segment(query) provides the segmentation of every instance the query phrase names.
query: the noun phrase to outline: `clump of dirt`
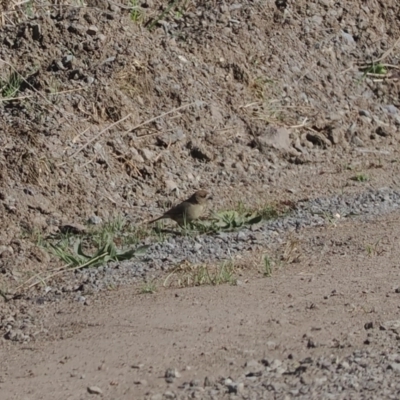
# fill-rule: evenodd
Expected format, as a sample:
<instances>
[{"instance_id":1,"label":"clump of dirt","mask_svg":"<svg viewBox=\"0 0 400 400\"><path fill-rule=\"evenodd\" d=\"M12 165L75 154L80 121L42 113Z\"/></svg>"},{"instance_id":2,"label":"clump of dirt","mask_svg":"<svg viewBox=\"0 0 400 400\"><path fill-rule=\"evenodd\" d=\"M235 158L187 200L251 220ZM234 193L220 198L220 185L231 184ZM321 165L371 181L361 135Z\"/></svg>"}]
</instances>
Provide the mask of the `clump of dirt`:
<instances>
[{"instance_id":1,"label":"clump of dirt","mask_svg":"<svg viewBox=\"0 0 400 400\"><path fill-rule=\"evenodd\" d=\"M0 222L4 228L0 233L0 269L7 286L19 282L24 271L48 268L49 256L35 246L41 237L55 233L63 223L85 223L92 215L106 220L118 212L126 213L134 223L156 212L157 202L171 195L171 187L185 194L197 188L207 188L219 194L214 204L217 209L237 200L248 204L278 198L283 200L300 196L302 191L288 193L284 187L289 183L303 187L296 174L310 170L317 161L337 163L353 157L353 148L368 148L379 152L399 142L398 78L397 71L400 29L396 21L400 8L399 2L355 1L343 4L328 0L300 2L230 1L136 1L129 4L117 1L93 0L83 4L36 1L3 7L0 34L0 86L1 90L0 117Z\"/></svg>"}]
</instances>

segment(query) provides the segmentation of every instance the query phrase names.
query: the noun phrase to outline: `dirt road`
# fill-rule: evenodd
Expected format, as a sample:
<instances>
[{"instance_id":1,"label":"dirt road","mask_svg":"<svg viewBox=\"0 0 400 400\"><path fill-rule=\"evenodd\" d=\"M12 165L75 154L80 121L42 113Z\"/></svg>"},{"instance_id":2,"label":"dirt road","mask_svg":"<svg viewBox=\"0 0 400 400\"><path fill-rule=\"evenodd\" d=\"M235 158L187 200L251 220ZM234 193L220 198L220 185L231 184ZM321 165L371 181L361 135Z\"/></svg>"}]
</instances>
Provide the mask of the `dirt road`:
<instances>
[{"instance_id":1,"label":"dirt road","mask_svg":"<svg viewBox=\"0 0 400 400\"><path fill-rule=\"evenodd\" d=\"M97 396L88 392L88 387L98 387L106 399L158 398L162 394L167 398L187 398L195 391L198 398L206 398L208 391L215 390L214 398L223 398L228 391L222 382L228 378L243 383L242 397L256 392L254 380L262 378L247 378L243 375L257 361L266 360L288 362L333 355L340 360L358 350L367 348L377 353L388 348L388 331L379 330L379 324L399 318L399 256L400 214L394 214L369 222L345 222L336 227L320 228L299 233L297 245L301 256L299 262L284 266L270 278L259 277L252 270L242 272L251 277L248 282L235 286L228 285L179 289L160 289L157 293L145 295L128 288L96 295L88 306L64 302L48 307L46 325L54 334L54 340L15 346L3 342L0 372L2 399L85 399ZM318 387L321 398L330 380L335 379L333 373L324 385ZM205 376L215 386L203 387ZM313 384L298 381L300 388ZM192 387L183 385L186 381L195 383ZM267 368L263 367L263 378L268 375ZM372 356L370 370L375 368ZM379 395L378 385L373 393ZM284 373L279 379L285 381Z\"/></svg>"}]
</instances>

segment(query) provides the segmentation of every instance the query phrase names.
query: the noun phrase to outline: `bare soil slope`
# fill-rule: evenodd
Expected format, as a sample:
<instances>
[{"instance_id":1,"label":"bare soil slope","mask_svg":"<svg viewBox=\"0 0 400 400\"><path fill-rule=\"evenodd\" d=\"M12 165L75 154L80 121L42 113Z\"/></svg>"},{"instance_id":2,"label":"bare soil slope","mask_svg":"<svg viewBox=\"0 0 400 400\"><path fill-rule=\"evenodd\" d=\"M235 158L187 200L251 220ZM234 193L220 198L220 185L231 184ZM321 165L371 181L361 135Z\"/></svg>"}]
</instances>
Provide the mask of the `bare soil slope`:
<instances>
[{"instance_id":1,"label":"bare soil slope","mask_svg":"<svg viewBox=\"0 0 400 400\"><path fill-rule=\"evenodd\" d=\"M337 223L332 219L325 227L293 231L298 256L274 271L271 279L259 277L260 243L243 254L240 285L161 290L152 296L139 295L137 287L122 287L88 296L79 303L60 289L54 302L42 302L40 296L58 282L46 281L10 300L10 295L28 279L62 264L40 246L66 224L103 223L121 214L134 227L147 218L157 216L167 202L175 202L201 187L214 193L210 210L233 209L239 202L246 207L294 205L301 200L382 188L399 189L399 112L400 3L394 0L312 1L130 1L97 0L61 2L36 0L27 2L0 2L0 225L0 319L1 339L0 392L7 399L87 398L102 394L103 398L279 398L398 398L397 376L400 363L398 351L398 212L367 221L361 218ZM284 233L276 239L281 251L289 239ZM72 273L64 275L74 293Z\"/></svg>"},{"instance_id":2,"label":"bare soil slope","mask_svg":"<svg viewBox=\"0 0 400 400\"><path fill-rule=\"evenodd\" d=\"M157 212L157 202L171 197L171 190L179 188L179 198L196 188L208 188L217 194L212 207L218 209L240 200L249 206L259 202L294 199L338 191L323 179L313 178L321 172L316 167L320 162L340 170L351 164L350 158L360 157L361 168L380 166L379 162L365 157L365 151L377 153L380 160L397 146L399 125L397 68L399 27L396 21L400 5L395 1L353 1L341 4L330 1L279 2L267 1L176 1L168 6L160 1L137 2L133 11L124 3L91 0L84 6L66 2L58 5L37 1L17 6L9 4L3 10L0 51L2 99L0 104L1 224L8 227L0 232L3 271L41 270L49 259L29 243L33 232L43 235L55 232L62 223L85 223L91 215L105 219L124 211L135 223ZM376 69L378 63L393 65ZM368 70L379 74L366 76ZM360 72L360 65L370 68ZM354 148L364 152L354 155Z\"/></svg>"}]
</instances>

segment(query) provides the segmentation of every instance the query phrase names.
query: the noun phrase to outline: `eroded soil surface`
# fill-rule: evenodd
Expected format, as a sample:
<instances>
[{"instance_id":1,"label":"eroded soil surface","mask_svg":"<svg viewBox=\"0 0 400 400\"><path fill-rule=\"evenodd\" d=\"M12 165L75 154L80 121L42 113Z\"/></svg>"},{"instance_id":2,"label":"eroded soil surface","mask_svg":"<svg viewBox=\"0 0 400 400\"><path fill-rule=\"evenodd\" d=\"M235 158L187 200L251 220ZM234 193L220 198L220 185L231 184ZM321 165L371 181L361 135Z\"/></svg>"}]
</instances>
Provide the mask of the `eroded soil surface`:
<instances>
[{"instance_id":1,"label":"eroded soil surface","mask_svg":"<svg viewBox=\"0 0 400 400\"><path fill-rule=\"evenodd\" d=\"M3 2L0 24L0 262L0 325L2 362L0 368L0 391L5 399L164 398L304 398L399 398L398 376L400 369L398 300L399 290L399 108L400 4L395 1L248 1L134 1L130 2L97 0L53 5L47 1ZM266 205L281 212L276 220L229 232L185 238L171 232L154 243L150 231L138 241L153 246L141 262L115 263L97 269L63 273L42 281L65 264L45 250L48 239L59 235L66 224L88 229L89 222L99 227L119 217L133 228L200 188L213 193L206 217L219 210L258 209ZM232 259L238 266L236 285L163 288L160 283L178 263L215 265ZM155 281L158 291L143 295L143 282ZM265 255L272 259L272 277L263 276Z\"/></svg>"}]
</instances>

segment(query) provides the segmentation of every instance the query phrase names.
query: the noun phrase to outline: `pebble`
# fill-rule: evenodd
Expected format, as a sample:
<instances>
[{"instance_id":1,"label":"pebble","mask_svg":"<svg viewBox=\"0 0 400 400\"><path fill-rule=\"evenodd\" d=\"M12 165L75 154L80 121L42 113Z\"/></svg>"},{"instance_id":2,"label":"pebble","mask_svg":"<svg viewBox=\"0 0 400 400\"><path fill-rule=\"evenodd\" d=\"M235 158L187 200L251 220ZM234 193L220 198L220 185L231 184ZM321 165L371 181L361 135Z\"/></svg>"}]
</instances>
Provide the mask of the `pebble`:
<instances>
[{"instance_id":1,"label":"pebble","mask_svg":"<svg viewBox=\"0 0 400 400\"><path fill-rule=\"evenodd\" d=\"M173 368L168 368L165 372L165 378L170 380L171 379L177 378L181 377L181 375L178 371L177 369Z\"/></svg>"},{"instance_id":2,"label":"pebble","mask_svg":"<svg viewBox=\"0 0 400 400\"><path fill-rule=\"evenodd\" d=\"M94 215L92 216L90 216L88 221L90 224L97 225L101 224L103 221L101 217Z\"/></svg>"},{"instance_id":3,"label":"pebble","mask_svg":"<svg viewBox=\"0 0 400 400\"><path fill-rule=\"evenodd\" d=\"M95 386L91 386L87 388L88 393L92 394L96 394L98 395L103 393L101 389L99 387Z\"/></svg>"}]
</instances>

